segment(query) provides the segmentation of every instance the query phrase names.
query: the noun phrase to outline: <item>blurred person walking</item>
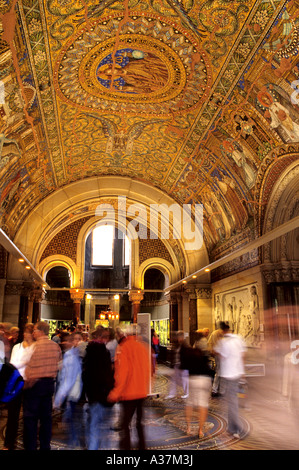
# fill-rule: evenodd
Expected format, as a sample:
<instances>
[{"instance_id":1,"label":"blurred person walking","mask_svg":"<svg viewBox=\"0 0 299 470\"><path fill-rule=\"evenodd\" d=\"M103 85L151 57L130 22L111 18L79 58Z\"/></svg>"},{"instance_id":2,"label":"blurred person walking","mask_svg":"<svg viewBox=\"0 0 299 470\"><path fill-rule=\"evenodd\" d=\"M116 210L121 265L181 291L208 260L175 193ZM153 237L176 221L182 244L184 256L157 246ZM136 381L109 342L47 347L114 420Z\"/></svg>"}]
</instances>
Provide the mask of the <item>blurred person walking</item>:
<instances>
[{"instance_id":1,"label":"blurred person walking","mask_svg":"<svg viewBox=\"0 0 299 470\"><path fill-rule=\"evenodd\" d=\"M119 343L116 353L115 362L115 386L107 398L112 402L120 402L121 406L120 450L130 450L132 446L130 430L131 423L134 415L136 412L136 429L138 437L138 450L144 450L146 446L143 422L143 416L144 402L149 392L151 368L150 345L145 343L135 330L135 326L131 325L126 334L126 338Z\"/></svg>"},{"instance_id":2,"label":"blurred person walking","mask_svg":"<svg viewBox=\"0 0 299 470\"><path fill-rule=\"evenodd\" d=\"M33 337L33 330L34 326L31 322L25 325L23 335L23 341L14 345L11 354L10 363L16 367L24 380L26 380L25 369L33 353L35 345L35 341ZM14 450L15 448L20 413L23 401L23 391L17 395L16 398L7 404L7 409L8 413L4 444L4 450Z\"/></svg>"},{"instance_id":3,"label":"blurred person walking","mask_svg":"<svg viewBox=\"0 0 299 470\"><path fill-rule=\"evenodd\" d=\"M86 438L88 450L92 450L105 449L109 448L109 435L112 416L112 403L107 401L107 396L113 387L114 383L112 364L110 354L106 347L109 337L109 333L107 329L99 328L92 333L91 339L86 348L86 352L83 363L83 379L84 389L88 403L88 414Z\"/></svg>"},{"instance_id":4,"label":"blurred person walking","mask_svg":"<svg viewBox=\"0 0 299 470\"><path fill-rule=\"evenodd\" d=\"M58 344L49 339L49 325L45 322L41 321L34 324L33 336L36 341L35 347L32 355L25 369L25 379L23 410L24 426L24 446L25 450L37 450L38 426L39 424L39 441L41 450L50 450L50 446L52 431L52 399L54 392L55 382L62 357L61 350Z\"/></svg>"},{"instance_id":5,"label":"blurred person walking","mask_svg":"<svg viewBox=\"0 0 299 470\"><path fill-rule=\"evenodd\" d=\"M12 349L11 344L9 340L10 335L9 333L11 326L11 324L9 323L0 323L0 341L1 339L4 344L5 360L5 362L10 362L11 350Z\"/></svg>"},{"instance_id":6,"label":"blurred person walking","mask_svg":"<svg viewBox=\"0 0 299 470\"><path fill-rule=\"evenodd\" d=\"M217 344L214 349L220 358L220 376L224 383L226 402L227 402L228 424L228 432L236 438L240 438L240 434L242 433L242 426L239 415L238 389L240 380L245 374L244 359L246 348L245 342L241 336L231 333L230 326L222 321L220 327L223 332L223 337Z\"/></svg>"},{"instance_id":7,"label":"blurred person walking","mask_svg":"<svg viewBox=\"0 0 299 470\"><path fill-rule=\"evenodd\" d=\"M84 337L82 332L78 331L77 331L73 333L74 337L74 342L73 346L77 348L79 353L80 358L83 360L84 357L86 352L86 349L88 342Z\"/></svg>"},{"instance_id":8,"label":"blurred person walking","mask_svg":"<svg viewBox=\"0 0 299 470\"><path fill-rule=\"evenodd\" d=\"M178 386L182 386L183 390L182 398L187 398L189 393L189 375L188 370L183 368L182 361L182 356L184 353L185 348L188 348L184 333L183 331L178 331L176 336L176 340L172 349L171 365L173 368L173 372L171 377L169 393L166 398L167 399L174 398L176 395Z\"/></svg>"},{"instance_id":9,"label":"blurred person walking","mask_svg":"<svg viewBox=\"0 0 299 470\"><path fill-rule=\"evenodd\" d=\"M212 391L212 396L216 397L222 395L223 390L222 390L220 374L220 357L215 352L215 348L218 343L223 337L223 331L220 327L220 322L218 322L217 325L216 330L213 331L210 336L208 340L208 348L211 354L215 361L215 374L213 382Z\"/></svg>"},{"instance_id":10,"label":"blurred person walking","mask_svg":"<svg viewBox=\"0 0 299 470\"><path fill-rule=\"evenodd\" d=\"M115 331L113 328L109 327L108 329L109 333L109 339L106 345L107 348L110 353L111 359L113 365L114 367L115 355L116 350L118 343L118 342L116 338Z\"/></svg>"},{"instance_id":11,"label":"blurred person walking","mask_svg":"<svg viewBox=\"0 0 299 470\"><path fill-rule=\"evenodd\" d=\"M64 336L64 351L62 367L59 373L59 383L54 400L54 408L64 408L63 421L66 425L68 430L68 435L69 445L73 447L78 447L80 444L80 428L81 416L79 411L78 402L80 400L82 392L82 363L79 355L79 351L75 345L76 343L76 334L72 333Z\"/></svg>"},{"instance_id":12,"label":"blurred person walking","mask_svg":"<svg viewBox=\"0 0 299 470\"><path fill-rule=\"evenodd\" d=\"M9 341L11 350L12 352L13 347L17 344L21 342L20 339L20 329L17 327L11 327L9 331Z\"/></svg>"},{"instance_id":13,"label":"blurred person walking","mask_svg":"<svg viewBox=\"0 0 299 470\"><path fill-rule=\"evenodd\" d=\"M199 332L199 341L196 340L194 348L186 348L182 356L182 360L183 366L189 371L189 395L187 399L185 413L186 411L187 433L191 434L191 421L193 410L196 410L198 418L198 438L204 438L204 427L208 416L209 400L211 396L212 380L214 373L210 366L210 357L207 350L203 349L200 340L202 336Z\"/></svg>"}]
</instances>

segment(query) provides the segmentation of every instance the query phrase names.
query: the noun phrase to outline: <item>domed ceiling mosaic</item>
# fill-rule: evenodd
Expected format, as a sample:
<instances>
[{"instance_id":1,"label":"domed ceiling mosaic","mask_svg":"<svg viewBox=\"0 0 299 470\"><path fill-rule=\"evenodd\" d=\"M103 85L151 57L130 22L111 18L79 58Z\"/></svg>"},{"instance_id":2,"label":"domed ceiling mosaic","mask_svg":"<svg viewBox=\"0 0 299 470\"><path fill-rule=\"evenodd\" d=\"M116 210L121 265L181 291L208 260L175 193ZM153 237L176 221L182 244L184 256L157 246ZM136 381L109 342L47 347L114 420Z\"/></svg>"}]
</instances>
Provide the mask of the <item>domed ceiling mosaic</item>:
<instances>
[{"instance_id":1,"label":"domed ceiling mosaic","mask_svg":"<svg viewBox=\"0 0 299 470\"><path fill-rule=\"evenodd\" d=\"M0 1L0 123L1 127L0 200L1 226L13 237L27 214L48 195L72 182L96 176L111 175L123 176L142 181L162 190L180 204L204 204L204 238L210 251L233 237L252 238L258 229L259 217L264 203L261 196L263 179L266 171L282 155L298 159L299 125L299 108L298 93L299 1L259 0L147 0L99 1L39 0Z\"/></svg>"}]
</instances>

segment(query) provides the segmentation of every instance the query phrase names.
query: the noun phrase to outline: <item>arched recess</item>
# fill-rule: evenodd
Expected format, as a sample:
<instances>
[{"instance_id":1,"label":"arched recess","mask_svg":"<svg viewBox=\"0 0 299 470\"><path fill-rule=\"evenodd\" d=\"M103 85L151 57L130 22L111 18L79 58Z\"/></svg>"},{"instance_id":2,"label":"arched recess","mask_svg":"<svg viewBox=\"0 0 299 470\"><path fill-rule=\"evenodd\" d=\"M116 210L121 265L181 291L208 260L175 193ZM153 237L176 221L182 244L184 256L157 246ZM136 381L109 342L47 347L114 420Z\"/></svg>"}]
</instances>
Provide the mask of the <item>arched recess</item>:
<instances>
[{"instance_id":1,"label":"arched recess","mask_svg":"<svg viewBox=\"0 0 299 470\"><path fill-rule=\"evenodd\" d=\"M144 289L144 276L147 270L152 269L157 269L163 273L165 278L165 288L172 284L172 280L174 276L174 267L166 260L159 258L150 258L142 263L139 267L137 274L137 281L141 289Z\"/></svg>"},{"instance_id":2,"label":"arched recess","mask_svg":"<svg viewBox=\"0 0 299 470\"><path fill-rule=\"evenodd\" d=\"M285 169L278 179L273 187L266 209L263 227L263 233L266 233L281 225L291 219L299 215L299 158ZM272 241L263 247L262 259L263 263L277 263L281 261L294 261L298 260L299 254L298 255L299 241L298 243L299 227L298 229Z\"/></svg>"},{"instance_id":3,"label":"arched recess","mask_svg":"<svg viewBox=\"0 0 299 470\"><path fill-rule=\"evenodd\" d=\"M265 314L267 328L276 343L276 352L282 359L289 351L289 346L293 340L297 339L299 334L299 228L271 241L262 247L262 264L261 268L266 285L267 307ZM264 218L263 233L268 232L299 215L299 158L287 166L277 179L270 194Z\"/></svg>"},{"instance_id":4,"label":"arched recess","mask_svg":"<svg viewBox=\"0 0 299 470\"><path fill-rule=\"evenodd\" d=\"M84 278L85 258L86 254L85 251L86 241L88 237L94 228L100 225L115 225L115 218L111 215L107 214L104 220L99 220L99 218L94 217L90 219L84 224L79 233L77 241L77 280L76 287L80 286L83 287L84 282ZM131 240L131 246L130 253L131 251L130 270L129 279L134 279L135 268L138 264L139 260L138 253L138 239L134 239L133 236L134 235L132 231L128 229L128 235ZM126 228L125 221L119 221L118 225L118 229L126 233Z\"/></svg>"},{"instance_id":5,"label":"arched recess","mask_svg":"<svg viewBox=\"0 0 299 470\"><path fill-rule=\"evenodd\" d=\"M273 196L283 177L286 172L288 173L293 166L298 164L299 147L299 143L293 143L290 145L281 145L272 150L262 161L256 179L256 191L257 197L253 207L255 216L255 220L258 236L261 236L267 229L265 223L269 224L270 223L265 221L269 218L270 198L273 200Z\"/></svg>"},{"instance_id":6,"label":"arched recess","mask_svg":"<svg viewBox=\"0 0 299 470\"><path fill-rule=\"evenodd\" d=\"M153 260L154 259L148 259L139 266L139 238L136 238L136 234L132 226L127 226L125 220L118 220L118 228L126 233L131 241L131 250L130 273L129 277L130 281L130 288L136 288L141 289L143 284L143 276L144 266L150 266ZM115 222L113 215L109 217L108 213L103 221L96 218L91 218L85 223L79 233L77 244L77 282L76 287L83 286L84 280L85 254L85 245L87 238L91 232L96 226L104 224L114 224ZM171 245L167 240L163 240L172 258L174 265L160 258L155 259L156 266L162 269L165 273L168 279L173 280L179 278L180 268L176 256Z\"/></svg>"},{"instance_id":7,"label":"arched recess","mask_svg":"<svg viewBox=\"0 0 299 470\"><path fill-rule=\"evenodd\" d=\"M101 201L115 203L119 197L125 198L129 204L141 204L149 211L151 205L158 204L159 206L164 204L169 207L176 203L172 198L160 190L148 184L125 177L105 176L90 178L72 183L57 190L42 201L28 216L19 229L13 241L39 271L39 261L44 249L49 241L65 227L73 221L85 218L95 219L96 210ZM184 274L186 275L209 263L208 253L204 244L197 249L185 249L187 241L183 229L181 238L177 240L171 239L163 241L174 258L178 259L177 251L181 251L178 269L176 268L177 279L172 280L179 280L181 275L179 267L184 263ZM82 281L82 248L77 259L74 282L79 287ZM171 229L182 227L184 220L177 220L175 214L171 224ZM135 269L137 258L131 268ZM192 230L194 230L194 221L192 221ZM135 279L134 271L131 279ZM147 221L143 224L148 227Z\"/></svg>"},{"instance_id":8,"label":"arched recess","mask_svg":"<svg viewBox=\"0 0 299 470\"><path fill-rule=\"evenodd\" d=\"M54 255L46 258L41 262L39 266L41 274L44 280L46 280L46 277L48 273L52 268L57 267L64 267L69 271L70 275L70 287L74 286L75 285L76 273L77 268L75 263L69 258L65 256L61 255L59 255L59 260L56 255L55 257Z\"/></svg>"}]
</instances>

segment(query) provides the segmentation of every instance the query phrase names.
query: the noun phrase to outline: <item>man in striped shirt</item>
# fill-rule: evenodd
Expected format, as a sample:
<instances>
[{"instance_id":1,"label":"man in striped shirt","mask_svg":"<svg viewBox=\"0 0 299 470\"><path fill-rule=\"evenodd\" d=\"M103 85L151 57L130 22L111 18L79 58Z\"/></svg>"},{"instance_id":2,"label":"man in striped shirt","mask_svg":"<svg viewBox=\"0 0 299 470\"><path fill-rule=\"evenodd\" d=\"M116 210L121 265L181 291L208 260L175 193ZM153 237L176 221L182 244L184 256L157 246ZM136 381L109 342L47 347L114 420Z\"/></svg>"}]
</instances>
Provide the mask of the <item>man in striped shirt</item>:
<instances>
[{"instance_id":1,"label":"man in striped shirt","mask_svg":"<svg viewBox=\"0 0 299 470\"><path fill-rule=\"evenodd\" d=\"M36 322L33 332L36 343L35 348L30 360L27 365L25 373L24 402L23 406L24 428L24 446L25 450L37 450L38 425L39 423L39 438L41 450L50 450L50 444L52 432L52 399L54 392L55 382L60 364L62 360L62 354L59 345L49 339L49 325L45 322Z\"/></svg>"}]
</instances>

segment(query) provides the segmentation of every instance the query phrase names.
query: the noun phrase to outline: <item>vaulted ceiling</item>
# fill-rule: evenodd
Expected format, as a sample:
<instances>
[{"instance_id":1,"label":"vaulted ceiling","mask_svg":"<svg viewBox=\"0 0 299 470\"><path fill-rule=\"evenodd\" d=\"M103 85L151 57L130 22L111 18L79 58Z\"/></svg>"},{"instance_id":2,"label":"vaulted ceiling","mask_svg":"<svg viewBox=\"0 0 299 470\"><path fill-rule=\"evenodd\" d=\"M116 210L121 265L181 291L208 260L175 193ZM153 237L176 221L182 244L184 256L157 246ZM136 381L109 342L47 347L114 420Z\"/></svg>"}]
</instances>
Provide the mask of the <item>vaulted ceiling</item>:
<instances>
[{"instance_id":1,"label":"vaulted ceiling","mask_svg":"<svg viewBox=\"0 0 299 470\"><path fill-rule=\"evenodd\" d=\"M295 143L299 141L298 63L299 31L299 1L261 0L125 0L121 1L61 0L0 0L0 129L1 134L0 187L0 207L1 227L13 238L25 218L44 198L73 182L97 176L121 176L144 182L160 190L181 204L203 203L204 207L204 238L209 251L216 248L231 237L246 233L252 239L256 230L256 213L263 205L261 198L263 175L280 154L298 157Z\"/></svg>"}]
</instances>

